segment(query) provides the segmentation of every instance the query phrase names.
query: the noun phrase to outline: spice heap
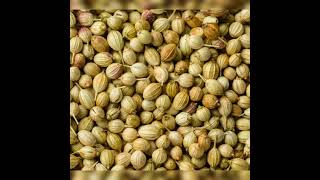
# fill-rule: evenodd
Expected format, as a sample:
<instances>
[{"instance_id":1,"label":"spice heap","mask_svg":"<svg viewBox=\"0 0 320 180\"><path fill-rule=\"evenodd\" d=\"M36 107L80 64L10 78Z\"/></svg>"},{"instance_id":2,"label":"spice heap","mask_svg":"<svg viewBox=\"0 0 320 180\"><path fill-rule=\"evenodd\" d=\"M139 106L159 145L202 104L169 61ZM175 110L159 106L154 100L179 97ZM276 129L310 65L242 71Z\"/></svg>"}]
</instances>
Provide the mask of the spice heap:
<instances>
[{"instance_id":1,"label":"spice heap","mask_svg":"<svg viewBox=\"0 0 320 180\"><path fill-rule=\"evenodd\" d=\"M139 11L131 10L99 11L70 11L70 169L87 171L94 170L120 170L124 169L152 171L179 170L249 170L250 158L250 14L249 8L229 10L218 8L207 10L145 10Z\"/></svg>"}]
</instances>

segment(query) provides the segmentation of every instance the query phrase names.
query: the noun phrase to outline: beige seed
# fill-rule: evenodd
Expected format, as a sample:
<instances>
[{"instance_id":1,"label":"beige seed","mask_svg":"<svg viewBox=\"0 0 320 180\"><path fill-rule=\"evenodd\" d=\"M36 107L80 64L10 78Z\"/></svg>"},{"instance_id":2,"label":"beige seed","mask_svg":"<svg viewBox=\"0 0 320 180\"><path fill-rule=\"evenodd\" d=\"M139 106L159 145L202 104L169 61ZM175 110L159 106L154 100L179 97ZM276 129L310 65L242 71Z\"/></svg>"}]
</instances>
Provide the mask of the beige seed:
<instances>
[{"instance_id":1,"label":"beige seed","mask_svg":"<svg viewBox=\"0 0 320 180\"><path fill-rule=\"evenodd\" d=\"M123 94L120 88L116 88L112 89L109 95L110 99L111 102L113 103L117 103L121 102L121 101L123 98Z\"/></svg>"},{"instance_id":2,"label":"beige seed","mask_svg":"<svg viewBox=\"0 0 320 180\"><path fill-rule=\"evenodd\" d=\"M91 119L95 121L104 121L105 116L105 112L104 112L103 108L102 108L99 106L96 106L92 107L92 108L89 113Z\"/></svg>"},{"instance_id":3,"label":"beige seed","mask_svg":"<svg viewBox=\"0 0 320 180\"><path fill-rule=\"evenodd\" d=\"M183 153L181 148L178 146L174 146L170 151L170 155L172 158L173 159L177 161L181 160L182 158Z\"/></svg>"},{"instance_id":4,"label":"beige seed","mask_svg":"<svg viewBox=\"0 0 320 180\"><path fill-rule=\"evenodd\" d=\"M118 31L112 30L108 33L107 38L107 40L109 45L113 50L117 51L121 51L123 49L124 45L123 37L122 36L120 32Z\"/></svg>"},{"instance_id":5,"label":"beige seed","mask_svg":"<svg viewBox=\"0 0 320 180\"><path fill-rule=\"evenodd\" d=\"M213 147L208 153L207 157L207 161L211 168L213 168L217 167L220 162L221 158L221 156L218 149L215 147Z\"/></svg>"},{"instance_id":6,"label":"beige seed","mask_svg":"<svg viewBox=\"0 0 320 180\"><path fill-rule=\"evenodd\" d=\"M79 131L84 130L91 131L94 126L94 120L93 122L92 118L88 117L86 117L82 119L81 120L78 125L78 127Z\"/></svg>"},{"instance_id":7,"label":"beige seed","mask_svg":"<svg viewBox=\"0 0 320 180\"><path fill-rule=\"evenodd\" d=\"M194 143L190 145L188 149L189 155L193 158L200 158L202 157L204 153L204 149L197 143Z\"/></svg>"},{"instance_id":8,"label":"beige seed","mask_svg":"<svg viewBox=\"0 0 320 180\"><path fill-rule=\"evenodd\" d=\"M177 146L182 146L183 141L183 137L182 136L179 132L175 131L170 131L168 137L172 145Z\"/></svg>"},{"instance_id":9,"label":"beige seed","mask_svg":"<svg viewBox=\"0 0 320 180\"><path fill-rule=\"evenodd\" d=\"M218 111L219 111L221 115L226 117L230 115L232 111L232 104L230 100L225 96L222 96L219 101L220 103L220 107L219 105Z\"/></svg>"},{"instance_id":10,"label":"beige seed","mask_svg":"<svg viewBox=\"0 0 320 180\"><path fill-rule=\"evenodd\" d=\"M92 133L95 137L97 141L97 143L102 144L106 143L107 139L107 134L104 130L103 128L97 126L92 129Z\"/></svg>"},{"instance_id":11,"label":"beige seed","mask_svg":"<svg viewBox=\"0 0 320 180\"><path fill-rule=\"evenodd\" d=\"M237 77L234 81L233 79L232 85L232 89L239 95L241 95L245 93L247 85L246 87L246 85L245 81L240 78Z\"/></svg>"},{"instance_id":12,"label":"beige seed","mask_svg":"<svg viewBox=\"0 0 320 180\"><path fill-rule=\"evenodd\" d=\"M229 158L230 158L234 155L232 146L231 146L228 144L223 144L219 146L218 149L222 157Z\"/></svg>"},{"instance_id":13,"label":"beige seed","mask_svg":"<svg viewBox=\"0 0 320 180\"><path fill-rule=\"evenodd\" d=\"M179 112L181 113L177 114L175 119L177 124L180 126L186 126L190 124L191 122L192 117L191 116L189 113L185 112Z\"/></svg>"},{"instance_id":14,"label":"beige seed","mask_svg":"<svg viewBox=\"0 0 320 180\"><path fill-rule=\"evenodd\" d=\"M106 75L103 70L102 72L95 76L92 83L93 88L95 91L95 100L98 94L99 93L103 91L107 88L108 84L108 80Z\"/></svg>"},{"instance_id":15,"label":"beige seed","mask_svg":"<svg viewBox=\"0 0 320 180\"><path fill-rule=\"evenodd\" d=\"M108 122L108 130L113 133L119 133L123 131L124 127L124 122L122 120L116 119L114 120L112 120Z\"/></svg>"},{"instance_id":16,"label":"beige seed","mask_svg":"<svg viewBox=\"0 0 320 180\"><path fill-rule=\"evenodd\" d=\"M230 146L235 147L238 141L238 138L236 134L232 131L226 131L225 134L225 141L224 139L225 144L229 144Z\"/></svg>"},{"instance_id":17,"label":"beige seed","mask_svg":"<svg viewBox=\"0 0 320 180\"><path fill-rule=\"evenodd\" d=\"M162 148L158 148L160 149L155 149L157 150L153 151L152 156L152 161L157 165L163 164L167 159L167 152Z\"/></svg>"},{"instance_id":18,"label":"beige seed","mask_svg":"<svg viewBox=\"0 0 320 180\"><path fill-rule=\"evenodd\" d=\"M80 156L85 159L86 159L90 160L95 158L97 154L97 152L95 148L89 146L85 146L83 147L78 151Z\"/></svg>"},{"instance_id":19,"label":"beige seed","mask_svg":"<svg viewBox=\"0 0 320 180\"><path fill-rule=\"evenodd\" d=\"M122 137L124 141L125 140L127 142L133 142L136 138L137 140L138 134L138 133L136 129L132 128L125 128L122 133Z\"/></svg>"},{"instance_id":20,"label":"beige seed","mask_svg":"<svg viewBox=\"0 0 320 180\"><path fill-rule=\"evenodd\" d=\"M81 143L86 146L93 146L95 145L97 141L95 137L94 137L92 133L86 130L80 130L78 133L78 138Z\"/></svg>"},{"instance_id":21,"label":"beige seed","mask_svg":"<svg viewBox=\"0 0 320 180\"><path fill-rule=\"evenodd\" d=\"M162 88L160 83L152 83L150 84L144 89L143 94L143 98L147 100L153 100L157 98L161 93L162 92Z\"/></svg>"},{"instance_id":22,"label":"beige seed","mask_svg":"<svg viewBox=\"0 0 320 180\"><path fill-rule=\"evenodd\" d=\"M192 87L192 86L194 82L194 78L191 74L187 73L183 73L185 74L181 74L179 77L178 82L181 87L183 87L187 88Z\"/></svg>"},{"instance_id":23,"label":"beige seed","mask_svg":"<svg viewBox=\"0 0 320 180\"><path fill-rule=\"evenodd\" d=\"M217 79L219 75L220 71L219 64L213 61L208 61L210 62L206 62L203 66L203 77L206 79Z\"/></svg>"},{"instance_id":24,"label":"beige seed","mask_svg":"<svg viewBox=\"0 0 320 180\"><path fill-rule=\"evenodd\" d=\"M168 80L169 76L169 75L168 71L164 68L160 66L155 66L154 69L154 76L157 81L158 82L162 84L162 85Z\"/></svg>"},{"instance_id":25,"label":"beige seed","mask_svg":"<svg viewBox=\"0 0 320 180\"><path fill-rule=\"evenodd\" d=\"M250 130L250 120L246 118L241 118L237 120L236 121L236 125L237 129L241 130L242 131Z\"/></svg>"},{"instance_id":26,"label":"beige seed","mask_svg":"<svg viewBox=\"0 0 320 180\"><path fill-rule=\"evenodd\" d=\"M130 158L132 166L137 170L141 169L146 163L147 160L145 155L142 151L138 150L134 152L133 152L131 156L131 160Z\"/></svg>"},{"instance_id":27,"label":"beige seed","mask_svg":"<svg viewBox=\"0 0 320 180\"><path fill-rule=\"evenodd\" d=\"M157 127L153 125L142 125L144 126L140 126L140 129L139 127L138 132L139 136L147 140L154 140L158 138L161 134L161 129L160 129Z\"/></svg>"},{"instance_id":28,"label":"beige seed","mask_svg":"<svg viewBox=\"0 0 320 180\"><path fill-rule=\"evenodd\" d=\"M230 161L230 166L232 170L249 170L249 166L247 162L243 159L239 158L235 158Z\"/></svg>"},{"instance_id":29,"label":"beige seed","mask_svg":"<svg viewBox=\"0 0 320 180\"><path fill-rule=\"evenodd\" d=\"M121 137L117 134L111 133L108 132L107 137L107 142L110 147L115 150L120 151L122 147L122 141Z\"/></svg>"},{"instance_id":30,"label":"beige seed","mask_svg":"<svg viewBox=\"0 0 320 180\"><path fill-rule=\"evenodd\" d=\"M228 41L226 48L226 51L228 55L231 55L237 53L241 50L241 45L240 40L236 39L230 39L232 40Z\"/></svg>"},{"instance_id":31,"label":"beige seed","mask_svg":"<svg viewBox=\"0 0 320 180\"><path fill-rule=\"evenodd\" d=\"M192 131L190 132L185 135L184 136L183 141L183 145L185 148L189 148L191 144L192 144L197 142L197 138L194 132Z\"/></svg>"},{"instance_id":32,"label":"beige seed","mask_svg":"<svg viewBox=\"0 0 320 180\"><path fill-rule=\"evenodd\" d=\"M109 169L113 166L115 159L113 151L108 149L106 149L102 151L100 157L100 162L108 169Z\"/></svg>"},{"instance_id":33,"label":"beige seed","mask_svg":"<svg viewBox=\"0 0 320 180\"><path fill-rule=\"evenodd\" d=\"M131 154L127 152L122 152L118 154L117 154L115 158L115 164L117 165L121 165L125 167L129 166L131 162Z\"/></svg>"},{"instance_id":34,"label":"beige seed","mask_svg":"<svg viewBox=\"0 0 320 180\"><path fill-rule=\"evenodd\" d=\"M94 96L92 92L88 89L80 89L79 98L80 103L85 106L88 110L92 108L95 104L94 100Z\"/></svg>"},{"instance_id":35,"label":"beige seed","mask_svg":"<svg viewBox=\"0 0 320 180\"><path fill-rule=\"evenodd\" d=\"M124 96L122 100L121 101L121 108L123 108L123 110L130 114L134 112L137 108L137 106L133 99L131 98L133 97L128 96Z\"/></svg>"},{"instance_id":36,"label":"beige seed","mask_svg":"<svg viewBox=\"0 0 320 180\"><path fill-rule=\"evenodd\" d=\"M87 63L84 67L83 70L86 74L92 76L90 77L94 77L101 72L101 69L97 64L91 62Z\"/></svg>"},{"instance_id":37,"label":"beige seed","mask_svg":"<svg viewBox=\"0 0 320 180\"><path fill-rule=\"evenodd\" d=\"M148 152L151 148L151 144L146 139L140 138L138 138L134 140L132 144L132 148L135 150L139 150L144 152Z\"/></svg>"}]
</instances>

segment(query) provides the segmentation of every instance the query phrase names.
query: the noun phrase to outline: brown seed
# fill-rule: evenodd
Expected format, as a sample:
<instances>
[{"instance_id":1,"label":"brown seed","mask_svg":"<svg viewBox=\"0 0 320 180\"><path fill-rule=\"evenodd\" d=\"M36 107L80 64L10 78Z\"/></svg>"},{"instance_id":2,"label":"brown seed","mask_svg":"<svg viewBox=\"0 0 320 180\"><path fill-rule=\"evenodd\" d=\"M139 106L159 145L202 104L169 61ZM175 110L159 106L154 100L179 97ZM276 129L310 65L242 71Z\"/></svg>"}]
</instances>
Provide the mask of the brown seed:
<instances>
[{"instance_id":1,"label":"brown seed","mask_svg":"<svg viewBox=\"0 0 320 180\"><path fill-rule=\"evenodd\" d=\"M188 149L189 155L194 158L200 158L202 157L204 153L204 149L197 143L194 143L190 145Z\"/></svg>"},{"instance_id":2,"label":"brown seed","mask_svg":"<svg viewBox=\"0 0 320 180\"><path fill-rule=\"evenodd\" d=\"M116 79L120 77L122 75L123 71L123 66L121 64L117 63L113 63L109 65L106 70L106 74L108 77L108 78L112 79Z\"/></svg>"},{"instance_id":3,"label":"brown seed","mask_svg":"<svg viewBox=\"0 0 320 180\"><path fill-rule=\"evenodd\" d=\"M208 39L212 40L216 40L219 36L219 28L218 24L214 23L216 24L208 24L204 25L203 29L204 33L204 34Z\"/></svg>"},{"instance_id":4,"label":"brown seed","mask_svg":"<svg viewBox=\"0 0 320 180\"><path fill-rule=\"evenodd\" d=\"M187 113L191 114L195 113L197 109L198 103L194 102L190 102L187 106L187 107L182 110L183 112L187 112Z\"/></svg>"},{"instance_id":5,"label":"brown seed","mask_svg":"<svg viewBox=\"0 0 320 180\"><path fill-rule=\"evenodd\" d=\"M152 41L153 39L152 44L153 46L158 47L162 45L163 43L163 37L161 33L162 32L155 31L153 30L151 31Z\"/></svg>"},{"instance_id":6,"label":"brown seed","mask_svg":"<svg viewBox=\"0 0 320 180\"><path fill-rule=\"evenodd\" d=\"M144 10L141 15L141 18L149 22L150 23L151 23L156 19L156 15L150 10Z\"/></svg>"},{"instance_id":7,"label":"brown seed","mask_svg":"<svg viewBox=\"0 0 320 180\"><path fill-rule=\"evenodd\" d=\"M189 62L185 60L181 60L183 61L178 61L175 65L175 72L180 75L181 74L188 72Z\"/></svg>"},{"instance_id":8,"label":"brown seed","mask_svg":"<svg viewBox=\"0 0 320 180\"><path fill-rule=\"evenodd\" d=\"M177 56L177 52L176 48L177 48L176 44L168 44L166 45L162 48L160 53L161 61L168 62L172 60Z\"/></svg>"},{"instance_id":9,"label":"brown seed","mask_svg":"<svg viewBox=\"0 0 320 180\"><path fill-rule=\"evenodd\" d=\"M183 154L182 149L178 146L174 146L170 151L170 155L172 158L173 159L177 161L181 160Z\"/></svg>"},{"instance_id":10,"label":"brown seed","mask_svg":"<svg viewBox=\"0 0 320 180\"><path fill-rule=\"evenodd\" d=\"M74 58L73 63L72 65L79 68L83 68L86 63L85 57L82 53L79 53L75 54Z\"/></svg>"},{"instance_id":11,"label":"brown seed","mask_svg":"<svg viewBox=\"0 0 320 180\"><path fill-rule=\"evenodd\" d=\"M198 137L198 141L197 139L199 146L203 148L206 153L207 149L208 151L211 145L211 139L206 135L208 134L202 134Z\"/></svg>"},{"instance_id":12,"label":"brown seed","mask_svg":"<svg viewBox=\"0 0 320 180\"><path fill-rule=\"evenodd\" d=\"M189 33L190 35L194 35L202 37L204 37L204 29L200 27L195 27L191 29Z\"/></svg>"},{"instance_id":13,"label":"brown seed","mask_svg":"<svg viewBox=\"0 0 320 180\"><path fill-rule=\"evenodd\" d=\"M166 43L168 44L172 43L174 44L178 44L179 42L179 37L178 33L172 30L167 30L163 32L163 36Z\"/></svg>"},{"instance_id":14,"label":"brown seed","mask_svg":"<svg viewBox=\"0 0 320 180\"><path fill-rule=\"evenodd\" d=\"M237 75L235 69L231 67L226 67L228 68L225 68L223 73L224 77L225 77L230 80L234 80L235 79Z\"/></svg>"},{"instance_id":15,"label":"brown seed","mask_svg":"<svg viewBox=\"0 0 320 180\"><path fill-rule=\"evenodd\" d=\"M196 86L194 86L194 88L193 86L189 92L190 100L193 101L198 102L196 101L201 101L202 98L204 94L203 93L202 89L200 87Z\"/></svg>"},{"instance_id":16,"label":"brown seed","mask_svg":"<svg viewBox=\"0 0 320 180\"><path fill-rule=\"evenodd\" d=\"M91 44L94 49L98 52L108 52L109 48L109 43L108 45L107 39L106 39L102 36L93 35L91 39Z\"/></svg>"},{"instance_id":17,"label":"brown seed","mask_svg":"<svg viewBox=\"0 0 320 180\"><path fill-rule=\"evenodd\" d=\"M213 109L217 107L218 103L218 99L215 95L209 94L205 94L202 99L202 104L209 109Z\"/></svg>"},{"instance_id":18,"label":"brown seed","mask_svg":"<svg viewBox=\"0 0 320 180\"><path fill-rule=\"evenodd\" d=\"M198 18L198 17L195 16L194 12L190 10L187 10L183 12L182 15L183 20L192 28L201 26L202 23L201 22Z\"/></svg>"}]
</instances>

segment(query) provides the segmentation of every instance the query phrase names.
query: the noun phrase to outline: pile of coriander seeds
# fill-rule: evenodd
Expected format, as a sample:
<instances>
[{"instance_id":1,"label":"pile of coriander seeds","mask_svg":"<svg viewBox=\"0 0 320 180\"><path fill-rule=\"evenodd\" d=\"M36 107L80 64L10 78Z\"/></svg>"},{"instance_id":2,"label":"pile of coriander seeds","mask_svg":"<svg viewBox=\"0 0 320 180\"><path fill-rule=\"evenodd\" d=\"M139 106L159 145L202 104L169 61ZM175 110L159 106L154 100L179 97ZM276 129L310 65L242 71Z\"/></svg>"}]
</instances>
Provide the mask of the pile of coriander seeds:
<instances>
[{"instance_id":1,"label":"pile of coriander seeds","mask_svg":"<svg viewBox=\"0 0 320 180\"><path fill-rule=\"evenodd\" d=\"M70 11L70 169L86 171L127 170L161 171L174 170L250 170L250 11L248 7L240 9L213 8L209 10L109 10Z\"/></svg>"}]
</instances>

